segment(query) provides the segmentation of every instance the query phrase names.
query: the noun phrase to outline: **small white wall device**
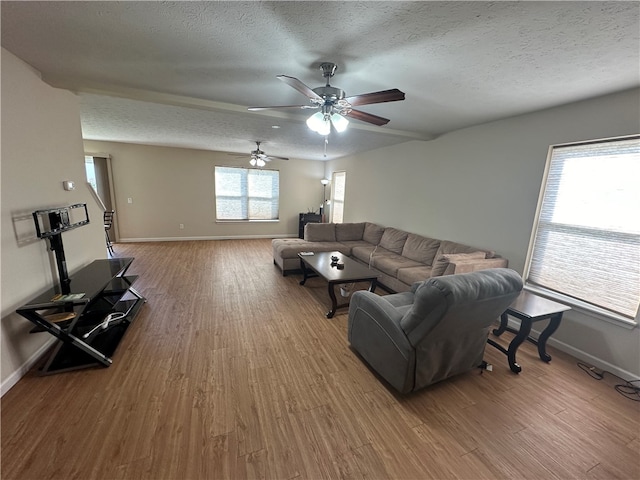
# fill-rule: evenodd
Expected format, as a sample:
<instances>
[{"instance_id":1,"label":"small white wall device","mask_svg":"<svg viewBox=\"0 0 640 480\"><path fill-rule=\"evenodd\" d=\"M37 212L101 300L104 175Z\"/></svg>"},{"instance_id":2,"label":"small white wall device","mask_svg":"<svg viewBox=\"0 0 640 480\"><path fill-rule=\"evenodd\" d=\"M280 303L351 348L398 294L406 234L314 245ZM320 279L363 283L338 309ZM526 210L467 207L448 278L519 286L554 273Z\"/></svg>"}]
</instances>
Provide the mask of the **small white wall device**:
<instances>
[{"instance_id":1,"label":"small white wall device","mask_svg":"<svg viewBox=\"0 0 640 480\"><path fill-rule=\"evenodd\" d=\"M63 184L64 190L69 191L74 190L75 188L75 183L72 181L63 181Z\"/></svg>"}]
</instances>

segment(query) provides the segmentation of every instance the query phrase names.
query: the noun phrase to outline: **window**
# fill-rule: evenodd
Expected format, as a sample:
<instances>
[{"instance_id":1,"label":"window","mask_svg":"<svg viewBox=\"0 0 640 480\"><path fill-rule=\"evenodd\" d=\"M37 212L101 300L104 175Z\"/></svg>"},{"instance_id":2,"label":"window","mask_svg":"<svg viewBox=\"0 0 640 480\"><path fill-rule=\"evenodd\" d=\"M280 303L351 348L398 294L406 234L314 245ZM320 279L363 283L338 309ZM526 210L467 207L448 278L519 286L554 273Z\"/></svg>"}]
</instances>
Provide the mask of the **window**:
<instances>
[{"instance_id":1,"label":"window","mask_svg":"<svg viewBox=\"0 0 640 480\"><path fill-rule=\"evenodd\" d=\"M555 146L550 147L537 215L525 271L526 284L533 289L539 289L573 305L630 324L634 324L640 302L640 143L640 136L619 138Z\"/></svg>"},{"instance_id":2,"label":"window","mask_svg":"<svg viewBox=\"0 0 640 480\"><path fill-rule=\"evenodd\" d=\"M344 208L346 177L346 172L334 172L332 175L331 209L331 223L343 223Z\"/></svg>"},{"instance_id":3,"label":"window","mask_svg":"<svg viewBox=\"0 0 640 480\"><path fill-rule=\"evenodd\" d=\"M94 162L94 156L85 156L85 167L87 182L90 183L96 193L98 191L96 175L95 167Z\"/></svg>"},{"instance_id":4,"label":"window","mask_svg":"<svg viewBox=\"0 0 640 480\"><path fill-rule=\"evenodd\" d=\"M215 166L215 175L216 221L225 221L277 220L279 216L279 172L272 170L239 168L235 167L223 167Z\"/></svg>"}]
</instances>

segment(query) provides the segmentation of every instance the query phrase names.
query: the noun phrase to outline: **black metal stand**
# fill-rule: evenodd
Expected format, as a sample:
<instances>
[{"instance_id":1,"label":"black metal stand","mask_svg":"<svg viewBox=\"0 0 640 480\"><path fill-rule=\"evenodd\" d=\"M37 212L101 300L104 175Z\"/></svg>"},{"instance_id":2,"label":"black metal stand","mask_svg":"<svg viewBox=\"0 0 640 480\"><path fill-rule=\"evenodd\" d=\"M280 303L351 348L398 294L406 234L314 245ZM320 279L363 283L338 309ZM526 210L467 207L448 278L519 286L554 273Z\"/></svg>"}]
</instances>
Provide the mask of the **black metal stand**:
<instances>
[{"instance_id":1,"label":"black metal stand","mask_svg":"<svg viewBox=\"0 0 640 480\"><path fill-rule=\"evenodd\" d=\"M95 366L109 366L118 345L146 299L131 286L138 277L124 274L134 259L130 258L99 259L74 274L70 279L67 275L62 294L58 288L53 288L32 300L16 311L35 325L31 333L45 331L59 339L41 370L43 374L53 373Z\"/></svg>"}]
</instances>

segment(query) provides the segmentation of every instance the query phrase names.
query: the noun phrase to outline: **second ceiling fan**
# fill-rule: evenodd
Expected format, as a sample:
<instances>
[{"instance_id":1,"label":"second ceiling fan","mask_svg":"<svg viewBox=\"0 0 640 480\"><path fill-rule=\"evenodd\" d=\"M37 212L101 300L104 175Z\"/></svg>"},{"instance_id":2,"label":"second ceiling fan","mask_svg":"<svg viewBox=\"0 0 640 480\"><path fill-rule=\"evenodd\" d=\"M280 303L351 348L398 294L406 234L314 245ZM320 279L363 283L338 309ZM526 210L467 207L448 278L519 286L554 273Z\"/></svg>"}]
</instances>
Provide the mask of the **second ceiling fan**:
<instances>
[{"instance_id":1,"label":"second ceiling fan","mask_svg":"<svg viewBox=\"0 0 640 480\"><path fill-rule=\"evenodd\" d=\"M280 160L289 160L289 158L276 156L272 155L268 155L263 151L260 148L261 141L255 141L256 145L256 149L250 152L250 158L249 162L251 166L263 167L268 162L275 159ZM233 156L240 157L245 157L245 155L234 154Z\"/></svg>"},{"instance_id":2,"label":"second ceiling fan","mask_svg":"<svg viewBox=\"0 0 640 480\"><path fill-rule=\"evenodd\" d=\"M312 89L296 78L284 75L278 75L277 78L300 92L310 100L310 104L304 105L271 106L261 107L249 107L250 112L267 109L318 109L319 111L310 117L307 121L309 128L323 135L328 135L332 126L339 132L344 131L349 123L345 116L379 126L387 124L389 119L354 109L353 107L357 106L396 101L405 100L405 94L397 89L392 89L346 97L345 91L330 85L330 80L333 76L337 67L334 63L325 62L320 65L323 75L326 80L326 85Z\"/></svg>"}]
</instances>

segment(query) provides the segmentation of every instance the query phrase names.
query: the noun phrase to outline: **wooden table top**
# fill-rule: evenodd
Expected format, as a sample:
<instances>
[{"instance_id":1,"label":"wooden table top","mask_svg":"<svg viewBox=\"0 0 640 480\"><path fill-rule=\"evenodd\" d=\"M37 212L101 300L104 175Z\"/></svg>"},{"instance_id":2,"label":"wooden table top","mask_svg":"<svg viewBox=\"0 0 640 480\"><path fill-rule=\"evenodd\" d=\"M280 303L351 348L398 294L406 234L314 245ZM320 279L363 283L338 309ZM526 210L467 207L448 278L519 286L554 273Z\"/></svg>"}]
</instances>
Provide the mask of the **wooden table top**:
<instances>
[{"instance_id":1,"label":"wooden table top","mask_svg":"<svg viewBox=\"0 0 640 480\"><path fill-rule=\"evenodd\" d=\"M526 317L531 318L546 317L557 313L566 311L571 309L571 307L539 296L533 293L523 290L513 303L508 307L507 312L514 311Z\"/></svg>"},{"instance_id":2,"label":"wooden table top","mask_svg":"<svg viewBox=\"0 0 640 480\"><path fill-rule=\"evenodd\" d=\"M345 282L377 279L378 275L377 272L341 253L337 251L331 252L315 252L314 255L298 255L305 264L323 278L329 282ZM344 269L339 269L335 266L331 265L331 256L337 256L339 262L344 263Z\"/></svg>"}]
</instances>

